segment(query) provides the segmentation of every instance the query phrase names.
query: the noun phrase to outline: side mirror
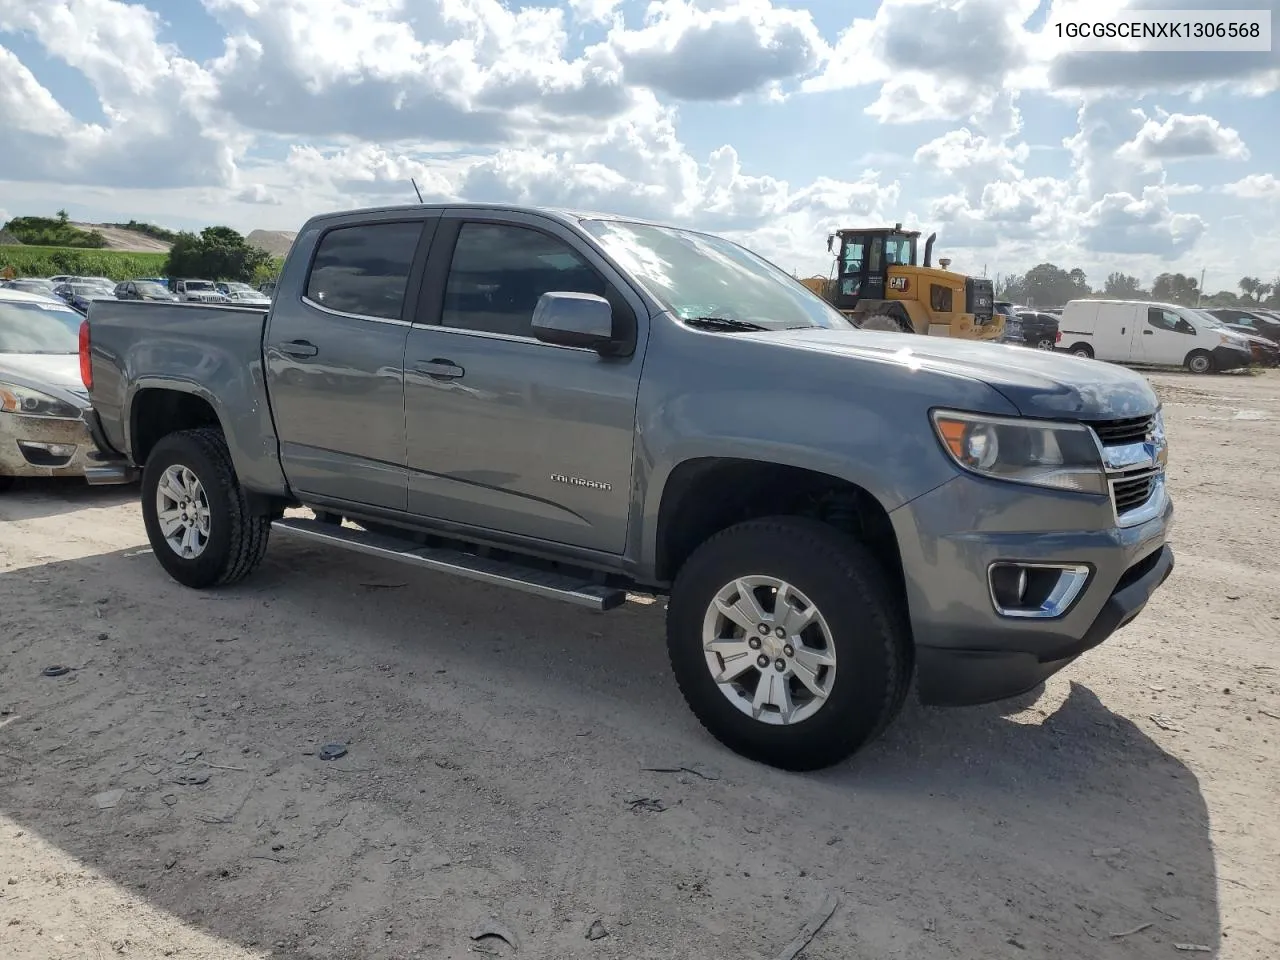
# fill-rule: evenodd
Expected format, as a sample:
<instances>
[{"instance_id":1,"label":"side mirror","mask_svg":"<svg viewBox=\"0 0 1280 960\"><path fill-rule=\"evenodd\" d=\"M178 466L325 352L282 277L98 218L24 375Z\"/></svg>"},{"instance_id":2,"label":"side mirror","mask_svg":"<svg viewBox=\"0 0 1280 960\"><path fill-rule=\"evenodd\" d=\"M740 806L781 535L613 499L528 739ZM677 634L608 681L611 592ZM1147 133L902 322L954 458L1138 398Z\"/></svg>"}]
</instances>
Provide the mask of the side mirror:
<instances>
[{"instance_id":1,"label":"side mirror","mask_svg":"<svg viewBox=\"0 0 1280 960\"><path fill-rule=\"evenodd\" d=\"M537 303L532 318L532 334L538 341L561 346L586 348L604 352L615 343L612 305L604 298L595 294L553 291L542 294Z\"/></svg>"}]
</instances>

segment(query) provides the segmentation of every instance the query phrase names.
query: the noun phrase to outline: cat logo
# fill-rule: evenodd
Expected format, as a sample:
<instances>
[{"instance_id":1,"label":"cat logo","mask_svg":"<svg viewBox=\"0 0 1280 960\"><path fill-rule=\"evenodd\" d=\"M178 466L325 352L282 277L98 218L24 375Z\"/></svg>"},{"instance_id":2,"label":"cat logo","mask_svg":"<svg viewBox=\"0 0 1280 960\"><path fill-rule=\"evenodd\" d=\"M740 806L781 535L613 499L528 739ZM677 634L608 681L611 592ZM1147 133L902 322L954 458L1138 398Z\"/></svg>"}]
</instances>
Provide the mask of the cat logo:
<instances>
[{"instance_id":1,"label":"cat logo","mask_svg":"<svg viewBox=\"0 0 1280 960\"><path fill-rule=\"evenodd\" d=\"M903 292L907 291L909 287L909 280L905 277L890 277L889 285L891 289Z\"/></svg>"}]
</instances>

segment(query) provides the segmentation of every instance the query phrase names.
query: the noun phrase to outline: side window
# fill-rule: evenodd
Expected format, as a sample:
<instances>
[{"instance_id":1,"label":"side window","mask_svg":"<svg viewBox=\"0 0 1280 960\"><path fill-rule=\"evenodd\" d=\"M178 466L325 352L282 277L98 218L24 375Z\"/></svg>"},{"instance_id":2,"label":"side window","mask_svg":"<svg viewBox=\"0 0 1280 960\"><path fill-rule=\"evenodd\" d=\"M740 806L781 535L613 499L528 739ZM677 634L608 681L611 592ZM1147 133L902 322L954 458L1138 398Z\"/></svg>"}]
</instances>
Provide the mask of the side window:
<instances>
[{"instance_id":1,"label":"side window","mask_svg":"<svg viewBox=\"0 0 1280 960\"><path fill-rule=\"evenodd\" d=\"M365 224L332 229L321 238L311 267L306 289L306 299L332 310L376 318L400 319L411 266L423 224L419 221Z\"/></svg>"},{"instance_id":2,"label":"side window","mask_svg":"<svg viewBox=\"0 0 1280 960\"><path fill-rule=\"evenodd\" d=\"M1148 311L1148 324L1158 329L1170 331L1178 331L1181 318L1172 312L1152 307Z\"/></svg>"},{"instance_id":3,"label":"side window","mask_svg":"<svg viewBox=\"0 0 1280 960\"><path fill-rule=\"evenodd\" d=\"M872 240L870 252L869 269L871 273L878 273L881 269L881 264L883 245L883 238L876 238Z\"/></svg>"},{"instance_id":4,"label":"side window","mask_svg":"<svg viewBox=\"0 0 1280 960\"><path fill-rule=\"evenodd\" d=\"M546 292L577 292L608 296L605 279L565 242L533 229L503 224L468 222L461 226L446 284L441 326L517 336L531 336L531 321L538 299Z\"/></svg>"}]
</instances>

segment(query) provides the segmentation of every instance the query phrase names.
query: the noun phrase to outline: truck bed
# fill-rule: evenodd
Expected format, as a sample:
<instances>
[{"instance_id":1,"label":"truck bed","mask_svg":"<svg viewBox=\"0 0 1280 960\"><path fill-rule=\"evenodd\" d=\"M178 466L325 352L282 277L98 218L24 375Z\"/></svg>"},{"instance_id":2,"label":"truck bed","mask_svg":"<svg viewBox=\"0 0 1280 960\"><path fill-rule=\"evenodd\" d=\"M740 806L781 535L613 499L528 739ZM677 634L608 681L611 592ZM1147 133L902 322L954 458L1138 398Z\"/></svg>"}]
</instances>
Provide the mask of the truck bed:
<instances>
[{"instance_id":1,"label":"truck bed","mask_svg":"<svg viewBox=\"0 0 1280 960\"><path fill-rule=\"evenodd\" d=\"M93 302L87 315L93 376L92 399L103 437L113 450L139 463L138 445L146 440L133 435L136 413L150 389L174 390L206 402L224 425L231 445L240 437L255 444L254 449L231 447L232 458L248 486L263 480L266 490L280 486L278 463L275 459L274 431L264 384L262 347L267 311L260 307L163 302L102 300Z\"/></svg>"}]
</instances>

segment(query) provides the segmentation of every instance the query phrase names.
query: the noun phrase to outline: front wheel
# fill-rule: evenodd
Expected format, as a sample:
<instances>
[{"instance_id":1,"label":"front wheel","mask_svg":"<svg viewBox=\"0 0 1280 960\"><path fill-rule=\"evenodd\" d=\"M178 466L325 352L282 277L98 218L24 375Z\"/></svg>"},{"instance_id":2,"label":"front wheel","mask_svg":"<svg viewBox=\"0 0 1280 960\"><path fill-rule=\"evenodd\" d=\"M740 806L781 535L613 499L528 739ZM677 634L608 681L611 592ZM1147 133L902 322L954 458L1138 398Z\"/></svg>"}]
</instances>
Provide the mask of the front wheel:
<instances>
[{"instance_id":1,"label":"front wheel","mask_svg":"<svg viewBox=\"0 0 1280 960\"><path fill-rule=\"evenodd\" d=\"M168 574L184 586L199 588L236 583L253 570L264 556L270 529L270 518L253 514L237 479L222 432L214 427L178 431L159 440L147 459L141 482L141 504L145 528L157 559Z\"/></svg>"},{"instance_id":2,"label":"front wheel","mask_svg":"<svg viewBox=\"0 0 1280 960\"><path fill-rule=\"evenodd\" d=\"M702 544L682 567L671 590L667 622L668 651L678 685L692 711L710 733L729 748L749 758L788 770L813 770L839 762L879 735L902 707L911 673L910 643L903 605L872 555L856 541L828 526L805 518L777 517L744 522L721 532Z\"/></svg>"},{"instance_id":3,"label":"front wheel","mask_svg":"<svg viewBox=\"0 0 1280 960\"><path fill-rule=\"evenodd\" d=\"M1041 338L1036 344L1037 349L1045 351L1054 351L1056 346L1055 341L1049 338Z\"/></svg>"},{"instance_id":4,"label":"front wheel","mask_svg":"<svg viewBox=\"0 0 1280 960\"><path fill-rule=\"evenodd\" d=\"M1215 368L1215 364L1212 355L1205 351L1201 350L1190 352L1186 360L1186 365L1189 371L1194 374L1205 374L1212 373Z\"/></svg>"}]
</instances>

